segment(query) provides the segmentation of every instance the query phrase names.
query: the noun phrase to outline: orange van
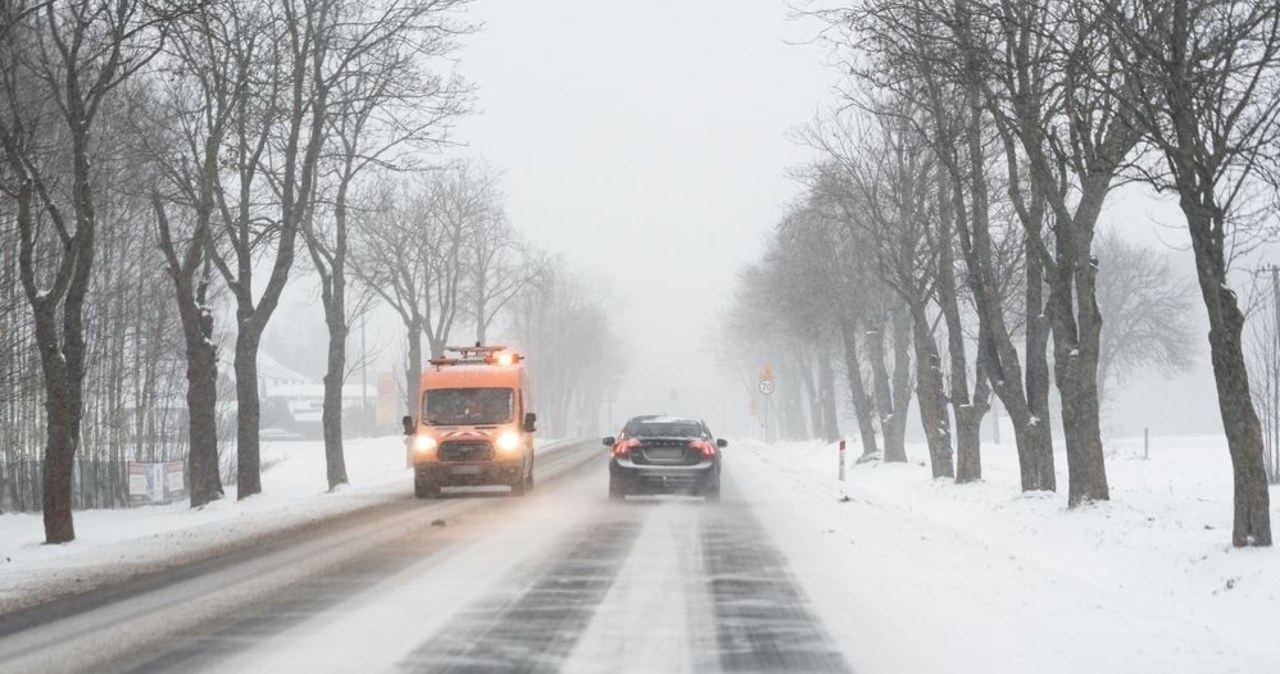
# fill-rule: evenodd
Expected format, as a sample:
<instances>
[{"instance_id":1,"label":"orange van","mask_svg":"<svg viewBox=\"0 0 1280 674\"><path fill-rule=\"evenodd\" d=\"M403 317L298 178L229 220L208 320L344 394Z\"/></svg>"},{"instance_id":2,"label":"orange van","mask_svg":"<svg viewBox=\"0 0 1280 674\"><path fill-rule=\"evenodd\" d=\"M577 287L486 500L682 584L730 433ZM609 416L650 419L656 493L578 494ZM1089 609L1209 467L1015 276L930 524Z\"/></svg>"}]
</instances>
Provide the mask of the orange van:
<instances>
[{"instance_id":1,"label":"orange van","mask_svg":"<svg viewBox=\"0 0 1280 674\"><path fill-rule=\"evenodd\" d=\"M533 488L534 468L533 435L536 429L536 415L532 413L527 374L520 356L501 346L448 347L457 356L432 359L422 374L415 418L407 415L403 420L404 432L409 439L415 482L415 495L419 498L437 498L445 486L509 485L513 495L521 496Z\"/></svg>"}]
</instances>

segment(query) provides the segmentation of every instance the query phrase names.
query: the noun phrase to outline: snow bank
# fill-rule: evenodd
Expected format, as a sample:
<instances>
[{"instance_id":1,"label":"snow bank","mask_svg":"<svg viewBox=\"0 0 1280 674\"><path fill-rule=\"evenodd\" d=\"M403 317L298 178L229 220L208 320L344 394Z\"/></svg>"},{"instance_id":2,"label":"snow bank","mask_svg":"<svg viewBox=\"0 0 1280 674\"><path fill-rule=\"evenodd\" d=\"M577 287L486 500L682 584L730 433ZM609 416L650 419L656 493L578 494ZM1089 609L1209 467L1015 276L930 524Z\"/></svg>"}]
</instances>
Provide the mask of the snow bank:
<instances>
[{"instance_id":1,"label":"snow bank","mask_svg":"<svg viewBox=\"0 0 1280 674\"><path fill-rule=\"evenodd\" d=\"M328 493L323 442L262 442L262 493L237 502L234 485L227 489L225 499L191 510L186 502L130 509L79 511L75 513L76 541L65 545L45 546L41 514L0 514L0 613L41 602L58 595L81 592L142 573L207 557L285 530L393 500L412 497L412 475L405 465L405 445L401 436L346 440L344 444L349 484ZM538 453L560 446L559 440L538 441Z\"/></svg>"},{"instance_id":2,"label":"snow bank","mask_svg":"<svg viewBox=\"0 0 1280 674\"><path fill-rule=\"evenodd\" d=\"M925 447L909 447L910 464L853 463L859 449L851 446L848 480L843 487L836 481L838 458L836 447L821 443L739 444L726 452L726 473L753 495L747 499L786 549L795 571L858 671L1111 672L1280 672L1280 548L1234 550L1230 545L1232 485L1229 459L1223 438L1161 438L1152 440L1150 460L1143 460L1141 440L1108 442L1108 473L1113 501L1067 511L1065 455L1056 456L1060 493L1021 494L1014 448L983 445L984 481L966 486L930 478ZM1273 513L1280 491L1272 489Z\"/></svg>"}]
</instances>

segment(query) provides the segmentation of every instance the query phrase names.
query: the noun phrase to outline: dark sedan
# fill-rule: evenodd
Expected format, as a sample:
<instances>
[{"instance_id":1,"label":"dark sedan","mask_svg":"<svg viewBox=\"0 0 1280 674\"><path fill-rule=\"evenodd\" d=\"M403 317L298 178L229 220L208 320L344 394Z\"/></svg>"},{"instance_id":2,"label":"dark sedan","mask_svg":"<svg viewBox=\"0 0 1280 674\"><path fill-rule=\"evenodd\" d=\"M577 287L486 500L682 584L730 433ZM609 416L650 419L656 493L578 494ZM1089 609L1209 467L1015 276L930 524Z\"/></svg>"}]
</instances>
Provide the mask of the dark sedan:
<instances>
[{"instance_id":1,"label":"dark sedan","mask_svg":"<svg viewBox=\"0 0 1280 674\"><path fill-rule=\"evenodd\" d=\"M718 500L720 495L720 479L721 449L727 446L727 440L715 439L703 421L691 418L648 415L634 418L627 422L620 437L605 437L602 444L611 447L609 496L611 500L621 500L630 495L667 494L684 494L704 497L708 500Z\"/></svg>"}]
</instances>

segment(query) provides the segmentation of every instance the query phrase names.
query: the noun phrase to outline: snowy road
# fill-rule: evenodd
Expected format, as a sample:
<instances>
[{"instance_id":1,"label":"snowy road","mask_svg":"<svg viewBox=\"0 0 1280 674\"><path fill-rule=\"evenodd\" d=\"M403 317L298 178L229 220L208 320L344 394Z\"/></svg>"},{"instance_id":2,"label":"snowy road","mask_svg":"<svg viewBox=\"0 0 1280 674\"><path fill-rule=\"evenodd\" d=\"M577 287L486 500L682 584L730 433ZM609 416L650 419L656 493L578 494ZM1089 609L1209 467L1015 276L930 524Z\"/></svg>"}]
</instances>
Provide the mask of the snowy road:
<instances>
[{"instance_id":1,"label":"snowy road","mask_svg":"<svg viewBox=\"0 0 1280 674\"><path fill-rule=\"evenodd\" d=\"M224 558L177 569L108 590L0 618L0 669L7 671L364 671L368 672L617 671L844 671L848 668L787 568L787 562L751 512L729 469L720 505L693 500L663 499L608 503L605 454L594 440L569 447L541 460L539 488L526 499L459 496L432 503L406 497L296 536Z\"/></svg>"}]
</instances>

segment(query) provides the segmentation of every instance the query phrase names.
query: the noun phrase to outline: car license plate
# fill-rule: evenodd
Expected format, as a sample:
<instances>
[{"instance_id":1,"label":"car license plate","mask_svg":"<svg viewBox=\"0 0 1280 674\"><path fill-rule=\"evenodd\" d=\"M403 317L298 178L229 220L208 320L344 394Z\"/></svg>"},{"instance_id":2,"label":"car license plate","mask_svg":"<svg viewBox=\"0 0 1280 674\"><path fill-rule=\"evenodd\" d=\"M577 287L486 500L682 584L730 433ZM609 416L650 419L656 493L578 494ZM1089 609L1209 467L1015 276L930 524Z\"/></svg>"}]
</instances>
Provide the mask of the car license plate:
<instances>
[{"instance_id":1,"label":"car license plate","mask_svg":"<svg viewBox=\"0 0 1280 674\"><path fill-rule=\"evenodd\" d=\"M476 475L481 474L482 466L476 465L465 465L463 466L455 466L450 469L450 473L453 475Z\"/></svg>"},{"instance_id":2,"label":"car license plate","mask_svg":"<svg viewBox=\"0 0 1280 674\"><path fill-rule=\"evenodd\" d=\"M680 448L654 448L645 451L646 456L652 460L659 461L678 461L684 459L684 450Z\"/></svg>"}]
</instances>

